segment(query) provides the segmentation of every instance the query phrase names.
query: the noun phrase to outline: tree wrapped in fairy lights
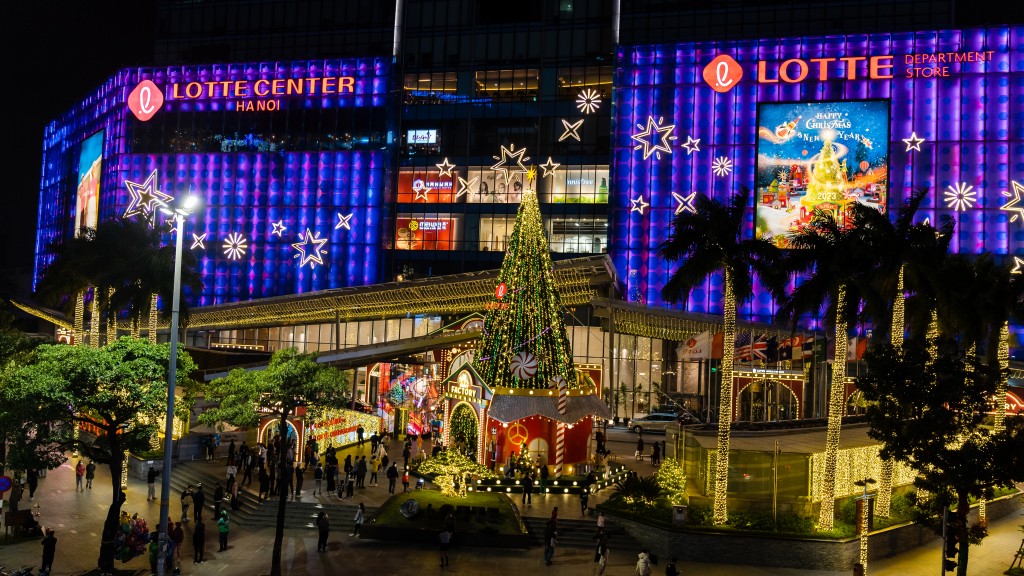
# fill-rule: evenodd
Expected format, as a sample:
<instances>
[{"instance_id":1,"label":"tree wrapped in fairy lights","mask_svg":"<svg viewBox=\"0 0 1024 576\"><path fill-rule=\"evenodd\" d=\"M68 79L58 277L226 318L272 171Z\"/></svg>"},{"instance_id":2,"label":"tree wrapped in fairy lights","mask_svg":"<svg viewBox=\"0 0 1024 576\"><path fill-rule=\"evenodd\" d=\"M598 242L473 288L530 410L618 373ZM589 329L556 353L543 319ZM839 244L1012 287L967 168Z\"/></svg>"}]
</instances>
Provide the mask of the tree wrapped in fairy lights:
<instances>
[{"instance_id":1,"label":"tree wrapped in fairy lights","mask_svg":"<svg viewBox=\"0 0 1024 576\"><path fill-rule=\"evenodd\" d=\"M492 388L549 388L553 377L560 376L573 388L577 382L572 353L564 321L565 312L556 288L551 260L536 193L530 185L522 197L515 224L498 278L495 299L488 307L482 342L475 359L475 368ZM528 175L528 182L533 175L532 170Z\"/></svg>"}]
</instances>

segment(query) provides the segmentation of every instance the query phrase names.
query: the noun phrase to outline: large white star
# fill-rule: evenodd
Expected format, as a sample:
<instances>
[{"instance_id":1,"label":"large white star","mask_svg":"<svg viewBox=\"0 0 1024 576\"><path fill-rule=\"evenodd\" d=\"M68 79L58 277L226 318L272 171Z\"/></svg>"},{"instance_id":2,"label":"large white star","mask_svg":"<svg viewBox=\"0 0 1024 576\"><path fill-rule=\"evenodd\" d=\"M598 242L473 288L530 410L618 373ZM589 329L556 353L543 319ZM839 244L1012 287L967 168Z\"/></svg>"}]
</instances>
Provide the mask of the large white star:
<instances>
[{"instance_id":1,"label":"large white star","mask_svg":"<svg viewBox=\"0 0 1024 576\"><path fill-rule=\"evenodd\" d=\"M631 199L631 212L638 212L643 216L645 209L650 205L644 201L644 200L641 194L635 199Z\"/></svg>"},{"instance_id":2,"label":"large white star","mask_svg":"<svg viewBox=\"0 0 1024 576\"><path fill-rule=\"evenodd\" d=\"M699 145L700 139L694 139L688 135L686 143L682 144L682 147L686 149L688 155L692 154L695 151L699 151Z\"/></svg>"},{"instance_id":3,"label":"large white star","mask_svg":"<svg viewBox=\"0 0 1024 576\"><path fill-rule=\"evenodd\" d=\"M569 138L572 138L579 142L581 139L578 132L584 122L584 118L572 123L565 119L562 119L561 122L563 123L564 131L559 138L559 142L563 141Z\"/></svg>"},{"instance_id":4,"label":"large white star","mask_svg":"<svg viewBox=\"0 0 1024 576\"><path fill-rule=\"evenodd\" d=\"M205 249L204 242L208 233L204 233L200 235L193 234L193 242L190 249L194 249L198 248L201 249Z\"/></svg>"},{"instance_id":5,"label":"large white star","mask_svg":"<svg viewBox=\"0 0 1024 576\"><path fill-rule=\"evenodd\" d=\"M502 172L502 176L505 181L506 185L510 184L517 174L527 172L524 162L530 161L530 158L524 156L527 148L522 148L516 151L514 143L508 148L501 146L501 156L492 156L498 162L490 168L498 172ZM516 164L509 164L514 160Z\"/></svg>"},{"instance_id":6,"label":"large white star","mask_svg":"<svg viewBox=\"0 0 1024 576\"><path fill-rule=\"evenodd\" d=\"M158 207L168 205L174 198L158 190L157 181L157 172L155 169L142 184L131 181L125 181L130 196L129 204L124 213L125 218L138 214L152 214Z\"/></svg>"},{"instance_id":7,"label":"large white star","mask_svg":"<svg viewBox=\"0 0 1024 576\"><path fill-rule=\"evenodd\" d=\"M428 198L429 188L424 184L422 180L416 180L413 185L413 189L415 194L414 201L421 199L426 202L429 201Z\"/></svg>"},{"instance_id":8,"label":"large white star","mask_svg":"<svg viewBox=\"0 0 1024 576\"><path fill-rule=\"evenodd\" d=\"M660 117L656 123L653 116L649 116L646 128L640 124L636 125L642 131L630 137L640 143L633 148L637 150L643 149L643 159L647 159L652 154L656 155L656 159L660 159L661 152L668 154L672 154L671 141L678 138L671 134L675 130L675 125L662 125L664 119ZM657 136L653 136L656 132Z\"/></svg>"},{"instance_id":9,"label":"large white star","mask_svg":"<svg viewBox=\"0 0 1024 576\"><path fill-rule=\"evenodd\" d=\"M1010 213L1009 220L1014 223L1019 217L1024 224L1024 185L1012 180L1011 182L1013 190L1013 194L1007 191L1001 192L1001 195L1012 199L999 208Z\"/></svg>"},{"instance_id":10,"label":"large white star","mask_svg":"<svg viewBox=\"0 0 1024 576\"><path fill-rule=\"evenodd\" d=\"M556 170L560 165L559 163L555 163L551 157L549 157L546 163L539 165L543 172L542 177L554 176Z\"/></svg>"},{"instance_id":11,"label":"large white star","mask_svg":"<svg viewBox=\"0 0 1024 576\"><path fill-rule=\"evenodd\" d=\"M684 211L688 211L692 213L697 214L693 202L697 192L691 192L691 194L687 196L683 196L677 193L673 192L672 195L674 199L678 204L674 212L675 216Z\"/></svg>"},{"instance_id":12,"label":"large white star","mask_svg":"<svg viewBox=\"0 0 1024 576\"><path fill-rule=\"evenodd\" d=\"M443 162L435 165L439 170L439 176L451 176L452 170L456 165L449 163L447 156Z\"/></svg>"},{"instance_id":13,"label":"large white star","mask_svg":"<svg viewBox=\"0 0 1024 576\"><path fill-rule=\"evenodd\" d=\"M909 152L913 150L921 151L920 146L925 140L925 139L917 137L915 132L912 131L911 137L902 140L906 145L906 152Z\"/></svg>"},{"instance_id":14,"label":"large white star","mask_svg":"<svg viewBox=\"0 0 1024 576\"><path fill-rule=\"evenodd\" d=\"M299 253L293 256L300 259L300 268L308 263L311 269L315 269L316 264L325 265L321 255L328 252L322 248L327 241L326 237L323 239L313 235L309 228L306 228L304 236L300 237L300 242L291 244Z\"/></svg>"},{"instance_id":15,"label":"large white star","mask_svg":"<svg viewBox=\"0 0 1024 576\"><path fill-rule=\"evenodd\" d=\"M288 228L283 224L283 220L280 220L272 223L273 229L271 232L271 234L281 237L283 232Z\"/></svg>"},{"instance_id":16,"label":"large white star","mask_svg":"<svg viewBox=\"0 0 1024 576\"><path fill-rule=\"evenodd\" d=\"M461 177L458 177L459 187L455 197L456 199L466 194L476 187L477 182L479 178L473 178L467 181L467 180Z\"/></svg>"},{"instance_id":17,"label":"large white star","mask_svg":"<svg viewBox=\"0 0 1024 576\"><path fill-rule=\"evenodd\" d=\"M342 215L341 213L337 213L338 221L334 228L335 229L345 228L347 230L351 230L350 225L350 221L355 213L350 213L347 215ZM308 228L307 231L308 234Z\"/></svg>"}]
</instances>

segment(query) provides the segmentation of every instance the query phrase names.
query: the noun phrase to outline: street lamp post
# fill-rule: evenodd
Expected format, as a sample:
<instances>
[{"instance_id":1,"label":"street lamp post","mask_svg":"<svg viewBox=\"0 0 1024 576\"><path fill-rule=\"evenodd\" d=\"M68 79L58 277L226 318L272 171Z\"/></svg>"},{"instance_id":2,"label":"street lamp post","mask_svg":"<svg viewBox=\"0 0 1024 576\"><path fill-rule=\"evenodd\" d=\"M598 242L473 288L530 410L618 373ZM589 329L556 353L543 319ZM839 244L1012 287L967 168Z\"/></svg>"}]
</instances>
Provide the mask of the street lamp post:
<instances>
[{"instance_id":1,"label":"street lamp post","mask_svg":"<svg viewBox=\"0 0 1024 576\"><path fill-rule=\"evenodd\" d=\"M867 576L868 551L869 531L869 509L870 511L868 489L869 485L875 484L876 480L866 476L864 479L855 481L854 484L858 486L862 486L864 490L863 495L859 500L861 500L860 537L859 571L854 572L860 576Z\"/></svg>"},{"instance_id":2,"label":"street lamp post","mask_svg":"<svg viewBox=\"0 0 1024 576\"><path fill-rule=\"evenodd\" d=\"M179 315L181 285L181 270L183 246L184 224L185 217L193 210L197 202L196 196L188 196L184 202L182 208L170 210L167 206L161 210L174 216L176 223L176 231L173 288L169 339L170 347L168 387L168 395L165 422L164 455L161 485L159 546L160 554L157 564L157 575L162 576L166 575L166 563L169 539L169 512L171 457L173 446L173 436Z\"/></svg>"}]
</instances>

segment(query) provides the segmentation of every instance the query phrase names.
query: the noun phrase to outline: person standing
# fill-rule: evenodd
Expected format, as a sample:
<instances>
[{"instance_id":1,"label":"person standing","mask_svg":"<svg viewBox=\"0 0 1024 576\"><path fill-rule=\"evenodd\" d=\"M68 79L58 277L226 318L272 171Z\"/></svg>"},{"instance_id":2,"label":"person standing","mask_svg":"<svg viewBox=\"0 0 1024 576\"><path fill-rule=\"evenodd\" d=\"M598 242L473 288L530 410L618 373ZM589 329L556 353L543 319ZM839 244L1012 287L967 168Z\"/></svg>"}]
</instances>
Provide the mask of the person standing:
<instances>
[{"instance_id":1,"label":"person standing","mask_svg":"<svg viewBox=\"0 0 1024 576\"><path fill-rule=\"evenodd\" d=\"M602 576L605 572L608 561L608 549L607 545L603 543L598 545L597 554L597 561L598 565L596 573L596 576Z\"/></svg>"},{"instance_id":2,"label":"person standing","mask_svg":"<svg viewBox=\"0 0 1024 576\"><path fill-rule=\"evenodd\" d=\"M327 484L327 489L328 493L333 494L336 489L336 483L337 465L329 462L326 467L324 474ZM321 489L321 496L323 493Z\"/></svg>"},{"instance_id":3,"label":"person standing","mask_svg":"<svg viewBox=\"0 0 1024 576\"><path fill-rule=\"evenodd\" d=\"M370 472L370 485L374 487L378 486L378 473L380 466L380 462L377 458L373 458L369 464Z\"/></svg>"},{"instance_id":4,"label":"person standing","mask_svg":"<svg viewBox=\"0 0 1024 576\"><path fill-rule=\"evenodd\" d=\"M657 466L660 464L661 454L661 445L658 441L654 442L652 447L651 462L652 466Z\"/></svg>"},{"instance_id":5,"label":"person standing","mask_svg":"<svg viewBox=\"0 0 1024 576\"><path fill-rule=\"evenodd\" d=\"M152 500L156 500L155 483L157 477L160 473L151 465L147 473L147 501Z\"/></svg>"},{"instance_id":6,"label":"person standing","mask_svg":"<svg viewBox=\"0 0 1024 576\"><path fill-rule=\"evenodd\" d=\"M194 564L200 564L204 562L205 542L205 525L203 522L201 517L198 517L193 532L192 539L194 550Z\"/></svg>"},{"instance_id":7,"label":"person standing","mask_svg":"<svg viewBox=\"0 0 1024 576\"><path fill-rule=\"evenodd\" d=\"M223 500L224 496L224 489L218 481L215 487L213 498L214 512L214 517L218 519L218 523L221 516Z\"/></svg>"},{"instance_id":8,"label":"person standing","mask_svg":"<svg viewBox=\"0 0 1024 576\"><path fill-rule=\"evenodd\" d=\"M43 549L42 561L40 567L40 574L52 572L52 566L55 554L55 549L57 541L54 530L50 529L47 529L44 537L41 542Z\"/></svg>"},{"instance_id":9,"label":"person standing","mask_svg":"<svg viewBox=\"0 0 1024 576\"><path fill-rule=\"evenodd\" d=\"M440 566L443 567L449 564L448 552L452 535L448 530L449 529L443 527L439 535L440 545Z\"/></svg>"},{"instance_id":10,"label":"person standing","mask_svg":"<svg viewBox=\"0 0 1024 576\"><path fill-rule=\"evenodd\" d=\"M326 511L321 510L318 515L316 522L317 530L318 528L318 541L317 548L318 552L327 552L327 542L329 531L329 519Z\"/></svg>"},{"instance_id":11,"label":"person standing","mask_svg":"<svg viewBox=\"0 0 1024 576\"><path fill-rule=\"evenodd\" d=\"M651 576L652 572L652 567L648 550L644 549L638 554L638 560L636 564L635 573L638 576Z\"/></svg>"},{"instance_id":12,"label":"person standing","mask_svg":"<svg viewBox=\"0 0 1024 576\"><path fill-rule=\"evenodd\" d=\"M86 466L85 478L86 480L86 488L92 490L92 485L95 475L96 465L91 459Z\"/></svg>"},{"instance_id":13,"label":"person standing","mask_svg":"<svg viewBox=\"0 0 1024 576\"><path fill-rule=\"evenodd\" d=\"M220 546L218 551L226 551L228 547L229 522L228 515L226 510L222 510L217 521L219 541Z\"/></svg>"},{"instance_id":14,"label":"person standing","mask_svg":"<svg viewBox=\"0 0 1024 576\"><path fill-rule=\"evenodd\" d=\"M403 487L403 492L407 492L409 487L410 480L409 477L409 473L407 469L403 473L402 479Z\"/></svg>"},{"instance_id":15,"label":"person standing","mask_svg":"<svg viewBox=\"0 0 1024 576\"><path fill-rule=\"evenodd\" d=\"M195 492L193 493L194 515L194 520L198 523L202 521L202 514L206 496L203 490L202 483L198 483Z\"/></svg>"},{"instance_id":16,"label":"person standing","mask_svg":"<svg viewBox=\"0 0 1024 576\"><path fill-rule=\"evenodd\" d=\"M254 468L255 460L251 450L246 449L244 456L242 458L242 464L244 471L242 481L243 484L250 484L252 480L252 473Z\"/></svg>"},{"instance_id":17,"label":"person standing","mask_svg":"<svg viewBox=\"0 0 1024 576\"><path fill-rule=\"evenodd\" d=\"M579 496L581 515L585 516L587 512L588 507L589 495L589 489L585 486L581 488Z\"/></svg>"},{"instance_id":18,"label":"person standing","mask_svg":"<svg viewBox=\"0 0 1024 576\"><path fill-rule=\"evenodd\" d=\"M235 442L233 438L229 443L228 450L228 465L232 467L235 463L235 457L236 451Z\"/></svg>"},{"instance_id":19,"label":"person standing","mask_svg":"<svg viewBox=\"0 0 1024 576\"><path fill-rule=\"evenodd\" d=\"M680 572L676 566L677 558L672 557L669 562L666 566L665 571L666 576L679 576Z\"/></svg>"},{"instance_id":20,"label":"person standing","mask_svg":"<svg viewBox=\"0 0 1024 576\"><path fill-rule=\"evenodd\" d=\"M356 486L359 488L365 488L365 480L368 470L366 459L365 455L360 458L360 459L356 466L356 471L357 481Z\"/></svg>"},{"instance_id":21,"label":"person standing","mask_svg":"<svg viewBox=\"0 0 1024 576\"><path fill-rule=\"evenodd\" d=\"M321 496L323 494L322 485L324 473L323 467L321 463L317 461L314 471L314 497L318 492Z\"/></svg>"},{"instance_id":22,"label":"person standing","mask_svg":"<svg viewBox=\"0 0 1024 576\"><path fill-rule=\"evenodd\" d=\"M408 469L409 465L409 461L411 457L411 441L407 440L403 449L403 453L402 454L404 462L404 469Z\"/></svg>"},{"instance_id":23,"label":"person standing","mask_svg":"<svg viewBox=\"0 0 1024 576\"><path fill-rule=\"evenodd\" d=\"M294 494L295 498L299 498L301 494L303 488L305 467L301 465L295 466L295 487Z\"/></svg>"},{"instance_id":24,"label":"person standing","mask_svg":"<svg viewBox=\"0 0 1024 576\"><path fill-rule=\"evenodd\" d=\"M181 496L182 522L188 522L188 511L193 502L193 488L191 484L188 484L186 488L182 491Z\"/></svg>"},{"instance_id":25,"label":"person standing","mask_svg":"<svg viewBox=\"0 0 1024 576\"><path fill-rule=\"evenodd\" d=\"M34 468L27 470L26 477L27 475L27 481L29 488L29 496L30 501L34 500L34 494L38 486L38 479L39 477L37 469Z\"/></svg>"},{"instance_id":26,"label":"person standing","mask_svg":"<svg viewBox=\"0 0 1024 576\"><path fill-rule=\"evenodd\" d=\"M540 467L540 483L539 494L546 495L547 482L549 477L549 471L547 466L542 464Z\"/></svg>"},{"instance_id":27,"label":"person standing","mask_svg":"<svg viewBox=\"0 0 1024 576\"><path fill-rule=\"evenodd\" d=\"M365 519L365 505L361 502L358 506L354 519L355 523L353 533L350 535L353 537L358 536L360 528L363 523Z\"/></svg>"},{"instance_id":28,"label":"person standing","mask_svg":"<svg viewBox=\"0 0 1024 576\"><path fill-rule=\"evenodd\" d=\"M84 486L85 466L82 460L79 460L75 468L76 480L76 490L79 492L84 492Z\"/></svg>"},{"instance_id":29,"label":"person standing","mask_svg":"<svg viewBox=\"0 0 1024 576\"><path fill-rule=\"evenodd\" d=\"M261 467L258 474L259 490L258 499L261 504L265 499L269 498L269 476L265 468Z\"/></svg>"},{"instance_id":30,"label":"person standing","mask_svg":"<svg viewBox=\"0 0 1024 576\"><path fill-rule=\"evenodd\" d=\"M598 515L596 523L597 529L597 536L604 534L605 530L606 522L606 518L603 510L598 512Z\"/></svg>"},{"instance_id":31,"label":"person standing","mask_svg":"<svg viewBox=\"0 0 1024 576\"><path fill-rule=\"evenodd\" d=\"M636 445L635 460L638 461L643 461L644 457L644 453L645 447L643 438L642 433L638 433L638 436Z\"/></svg>"},{"instance_id":32,"label":"person standing","mask_svg":"<svg viewBox=\"0 0 1024 576\"><path fill-rule=\"evenodd\" d=\"M522 500L522 505L532 504L533 478L528 472L523 478L522 483L523 487Z\"/></svg>"},{"instance_id":33,"label":"person standing","mask_svg":"<svg viewBox=\"0 0 1024 576\"><path fill-rule=\"evenodd\" d=\"M391 466L387 469L386 476L389 482L389 494L394 494L396 481L398 477L398 472L396 463L391 463Z\"/></svg>"},{"instance_id":34,"label":"person standing","mask_svg":"<svg viewBox=\"0 0 1024 576\"><path fill-rule=\"evenodd\" d=\"M553 520L549 520L544 533L544 558L545 564L550 566L552 563L554 553L557 542L557 534L556 525Z\"/></svg>"},{"instance_id":35,"label":"person standing","mask_svg":"<svg viewBox=\"0 0 1024 576\"><path fill-rule=\"evenodd\" d=\"M363 445L364 441L364 437L365 431L362 425L359 425L356 431L357 435L357 445L360 449Z\"/></svg>"},{"instance_id":36,"label":"person standing","mask_svg":"<svg viewBox=\"0 0 1024 576\"><path fill-rule=\"evenodd\" d=\"M180 553L185 537L181 522L175 522L170 538L173 543L173 568L179 570L180 570Z\"/></svg>"}]
</instances>

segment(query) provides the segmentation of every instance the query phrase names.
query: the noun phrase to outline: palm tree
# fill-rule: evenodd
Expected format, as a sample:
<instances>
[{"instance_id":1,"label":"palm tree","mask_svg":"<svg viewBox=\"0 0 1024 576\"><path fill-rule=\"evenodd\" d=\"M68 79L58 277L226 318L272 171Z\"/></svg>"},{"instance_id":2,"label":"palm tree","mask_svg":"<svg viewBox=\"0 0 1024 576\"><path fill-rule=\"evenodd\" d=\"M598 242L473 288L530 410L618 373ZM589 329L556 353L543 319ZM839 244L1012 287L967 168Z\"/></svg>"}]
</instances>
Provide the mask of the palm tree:
<instances>
[{"instance_id":1,"label":"palm tree","mask_svg":"<svg viewBox=\"0 0 1024 576\"><path fill-rule=\"evenodd\" d=\"M870 206L858 203L851 209L854 225L874 262L868 273L868 281L864 293L864 312L875 329L876 342L884 341L884 330L888 327L889 342L900 350L904 343L906 293L928 285L932 275L947 252L951 233L951 225L939 233L929 224L914 224L913 220L928 192L928 188L918 188L900 208L894 221L886 214ZM878 485L875 514L888 518L891 500L893 461L886 458L882 464Z\"/></svg>"},{"instance_id":2,"label":"palm tree","mask_svg":"<svg viewBox=\"0 0 1024 576\"><path fill-rule=\"evenodd\" d=\"M857 322L859 305L863 299L863 288L872 265L872 257L857 228L842 226L831 213L816 211L809 224L788 238L791 249L787 255L787 269L793 272L809 274L781 303L778 316L791 322L794 330L801 316L816 315L824 308L826 324L835 327L835 348L830 387L824 469L822 473L822 499L818 525L823 530L832 530L834 517L835 476L842 417L845 405L846 361L848 346L848 326Z\"/></svg>"},{"instance_id":3,"label":"palm tree","mask_svg":"<svg viewBox=\"0 0 1024 576\"><path fill-rule=\"evenodd\" d=\"M728 463L732 417L732 378L735 348L737 304L744 302L752 296L752 269L776 296L781 294L785 276L780 271L781 251L767 239L744 238L744 218L750 193L748 189L742 188L726 204L702 194L695 199L695 212L683 212L676 216L670 237L659 247L659 255L669 261L678 261L679 265L661 291L667 302L686 302L691 290L712 275L722 271L724 296L723 321L724 341L718 416L718 439L714 477L714 522L721 525L727 522Z\"/></svg>"}]
</instances>

